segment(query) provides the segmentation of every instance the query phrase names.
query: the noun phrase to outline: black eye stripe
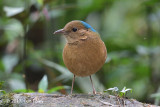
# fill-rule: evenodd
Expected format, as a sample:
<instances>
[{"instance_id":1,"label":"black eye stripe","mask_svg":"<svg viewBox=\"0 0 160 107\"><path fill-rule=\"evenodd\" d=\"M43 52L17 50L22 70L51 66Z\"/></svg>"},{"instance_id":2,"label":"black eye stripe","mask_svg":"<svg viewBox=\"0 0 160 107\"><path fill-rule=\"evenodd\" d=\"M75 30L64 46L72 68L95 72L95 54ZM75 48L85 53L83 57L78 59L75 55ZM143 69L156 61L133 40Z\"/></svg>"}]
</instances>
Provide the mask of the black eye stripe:
<instances>
[{"instance_id":1,"label":"black eye stripe","mask_svg":"<svg viewBox=\"0 0 160 107\"><path fill-rule=\"evenodd\" d=\"M73 28L72 31L75 32L79 29L76 28Z\"/></svg>"}]
</instances>

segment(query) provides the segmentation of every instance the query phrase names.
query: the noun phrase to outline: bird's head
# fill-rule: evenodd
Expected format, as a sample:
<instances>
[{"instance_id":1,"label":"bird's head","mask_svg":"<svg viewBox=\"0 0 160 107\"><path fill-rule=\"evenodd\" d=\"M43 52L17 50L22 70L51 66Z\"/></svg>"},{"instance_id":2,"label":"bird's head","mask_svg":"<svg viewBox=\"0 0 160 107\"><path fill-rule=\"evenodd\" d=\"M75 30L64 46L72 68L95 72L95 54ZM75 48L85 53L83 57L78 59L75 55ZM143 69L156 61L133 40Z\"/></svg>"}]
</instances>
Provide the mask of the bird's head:
<instances>
[{"instance_id":1,"label":"bird's head","mask_svg":"<svg viewBox=\"0 0 160 107\"><path fill-rule=\"evenodd\" d=\"M89 35L92 35L92 33L97 33L95 29L94 29L87 23L83 21L75 20L76 21L72 21L66 24L64 28L56 31L55 30L54 34L63 34L66 38L68 43L73 43L80 40L84 40L88 38Z\"/></svg>"}]
</instances>

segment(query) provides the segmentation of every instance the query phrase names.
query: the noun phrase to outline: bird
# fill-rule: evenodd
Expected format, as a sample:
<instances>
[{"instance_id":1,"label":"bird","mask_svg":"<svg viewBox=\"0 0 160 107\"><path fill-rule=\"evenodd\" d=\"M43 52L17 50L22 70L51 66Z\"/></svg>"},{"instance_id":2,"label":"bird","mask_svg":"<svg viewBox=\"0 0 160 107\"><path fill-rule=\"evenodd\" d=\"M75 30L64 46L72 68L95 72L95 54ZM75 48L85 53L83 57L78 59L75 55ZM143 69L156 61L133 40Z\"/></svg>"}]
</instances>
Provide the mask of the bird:
<instances>
[{"instance_id":1,"label":"bird","mask_svg":"<svg viewBox=\"0 0 160 107\"><path fill-rule=\"evenodd\" d=\"M84 77L88 76L90 77L91 85L92 83L93 94L96 94L96 91L93 84L91 75L96 73L104 64L106 60L107 56L107 51L106 47L99 34L92 26L85 22L80 20L75 20L68 22L63 28L54 32L54 34L63 34L66 39L66 43L63 50L63 60L65 65L68 69L69 71L73 73L73 78L72 82L71 95L73 90L75 78L76 76L80 77Z\"/></svg>"}]
</instances>

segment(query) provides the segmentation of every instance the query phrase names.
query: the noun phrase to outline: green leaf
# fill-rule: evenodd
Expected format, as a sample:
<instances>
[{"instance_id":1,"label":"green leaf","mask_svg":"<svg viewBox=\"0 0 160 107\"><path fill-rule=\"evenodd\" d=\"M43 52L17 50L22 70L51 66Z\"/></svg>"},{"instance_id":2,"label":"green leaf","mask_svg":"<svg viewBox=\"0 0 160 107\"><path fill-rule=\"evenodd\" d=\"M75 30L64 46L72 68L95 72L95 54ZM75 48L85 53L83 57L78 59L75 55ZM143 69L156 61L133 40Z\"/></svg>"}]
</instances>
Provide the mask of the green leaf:
<instances>
[{"instance_id":1,"label":"green leaf","mask_svg":"<svg viewBox=\"0 0 160 107\"><path fill-rule=\"evenodd\" d=\"M132 89L128 88L127 90L125 86L122 90L123 91L119 91L125 94L127 91L131 91L132 94Z\"/></svg>"},{"instance_id":2,"label":"green leaf","mask_svg":"<svg viewBox=\"0 0 160 107\"><path fill-rule=\"evenodd\" d=\"M45 0L37 0L38 3L41 7L43 5L43 1Z\"/></svg>"},{"instance_id":3,"label":"green leaf","mask_svg":"<svg viewBox=\"0 0 160 107\"><path fill-rule=\"evenodd\" d=\"M160 98L160 93L154 93L156 94L151 94L151 97L156 98Z\"/></svg>"},{"instance_id":4,"label":"green leaf","mask_svg":"<svg viewBox=\"0 0 160 107\"><path fill-rule=\"evenodd\" d=\"M118 87L112 87L114 88L110 88L104 91L108 91L117 92L119 90Z\"/></svg>"},{"instance_id":5,"label":"green leaf","mask_svg":"<svg viewBox=\"0 0 160 107\"><path fill-rule=\"evenodd\" d=\"M51 89L46 92L48 93L52 93L62 89L68 89L70 87L66 86L56 86L58 87L51 88Z\"/></svg>"},{"instance_id":6,"label":"green leaf","mask_svg":"<svg viewBox=\"0 0 160 107\"><path fill-rule=\"evenodd\" d=\"M7 93L3 90L0 90L0 93L6 94Z\"/></svg>"},{"instance_id":7,"label":"green leaf","mask_svg":"<svg viewBox=\"0 0 160 107\"><path fill-rule=\"evenodd\" d=\"M38 90L42 90L41 91L43 90L45 93L47 91L48 85L47 75L44 75L40 82L38 86Z\"/></svg>"},{"instance_id":8,"label":"green leaf","mask_svg":"<svg viewBox=\"0 0 160 107\"><path fill-rule=\"evenodd\" d=\"M3 10L5 11L7 16L10 17L20 13L24 11L24 7L12 7L4 6Z\"/></svg>"},{"instance_id":9,"label":"green leaf","mask_svg":"<svg viewBox=\"0 0 160 107\"><path fill-rule=\"evenodd\" d=\"M56 78L57 82L59 80L67 79L65 80L70 79L72 79L72 73L66 68L60 65L48 60L44 59L40 59L41 63L42 63L47 66L48 66L57 70L61 73L61 76L60 76Z\"/></svg>"},{"instance_id":10,"label":"green leaf","mask_svg":"<svg viewBox=\"0 0 160 107\"><path fill-rule=\"evenodd\" d=\"M33 90L29 89L17 89L19 90L15 90L12 92L19 93L30 93L35 92Z\"/></svg>"},{"instance_id":11,"label":"green leaf","mask_svg":"<svg viewBox=\"0 0 160 107\"><path fill-rule=\"evenodd\" d=\"M119 91L125 94L126 90L125 92L126 87L125 87L121 90L123 91Z\"/></svg>"},{"instance_id":12,"label":"green leaf","mask_svg":"<svg viewBox=\"0 0 160 107\"><path fill-rule=\"evenodd\" d=\"M5 70L5 68L2 60L0 60L0 71L4 72Z\"/></svg>"},{"instance_id":13,"label":"green leaf","mask_svg":"<svg viewBox=\"0 0 160 107\"><path fill-rule=\"evenodd\" d=\"M19 58L18 59L18 55L15 55L7 54L3 56L2 60L5 68L5 72L10 73L11 73L11 72L13 68L18 62Z\"/></svg>"},{"instance_id":14,"label":"green leaf","mask_svg":"<svg viewBox=\"0 0 160 107\"><path fill-rule=\"evenodd\" d=\"M0 81L0 89L1 89L4 83L4 81Z\"/></svg>"},{"instance_id":15,"label":"green leaf","mask_svg":"<svg viewBox=\"0 0 160 107\"><path fill-rule=\"evenodd\" d=\"M127 91L130 91L132 94L132 89L128 88L127 90L125 86L122 90L123 91L120 91L119 95L121 96L125 96Z\"/></svg>"},{"instance_id":16,"label":"green leaf","mask_svg":"<svg viewBox=\"0 0 160 107\"><path fill-rule=\"evenodd\" d=\"M7 20L5 23L4 28L3 26L5 38L9 41L11 41L15 40L15 38L19 37L23 37L24 35L24 29L22 24L19 20L15 19L12 18L12 19Z\"/></svg>"}]
</instances>

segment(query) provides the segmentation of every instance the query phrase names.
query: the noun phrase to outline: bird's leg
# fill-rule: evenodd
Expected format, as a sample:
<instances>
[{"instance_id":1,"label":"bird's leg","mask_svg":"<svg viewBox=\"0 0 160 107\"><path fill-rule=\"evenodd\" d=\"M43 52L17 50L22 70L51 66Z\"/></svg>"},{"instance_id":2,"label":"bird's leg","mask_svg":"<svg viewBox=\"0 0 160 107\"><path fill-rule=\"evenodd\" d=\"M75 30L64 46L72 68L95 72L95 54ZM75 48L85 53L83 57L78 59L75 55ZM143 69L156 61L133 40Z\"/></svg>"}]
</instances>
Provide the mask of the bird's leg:
<instances>
[{"instance_id":1,"label":"bird's leg","mask_svg":"<svg viewBox=\"0 0 160 107\"><path fill-rule=\"evenodd\" d=\"M72 81L72 83L71 94L72 94L74 84L75 78L75 74Z\"/></svg>"},{"instance_id":2,"label":"bird's leg","mask_svg":"<svg viewBox=\"0 0 160 107\"><path fill-rule=\"evenodd\" d=\"M91 75L90 74L90 78L93 90L93 94L97 94L96 93L92 80Z\"/></svg>"}]
</instances>

